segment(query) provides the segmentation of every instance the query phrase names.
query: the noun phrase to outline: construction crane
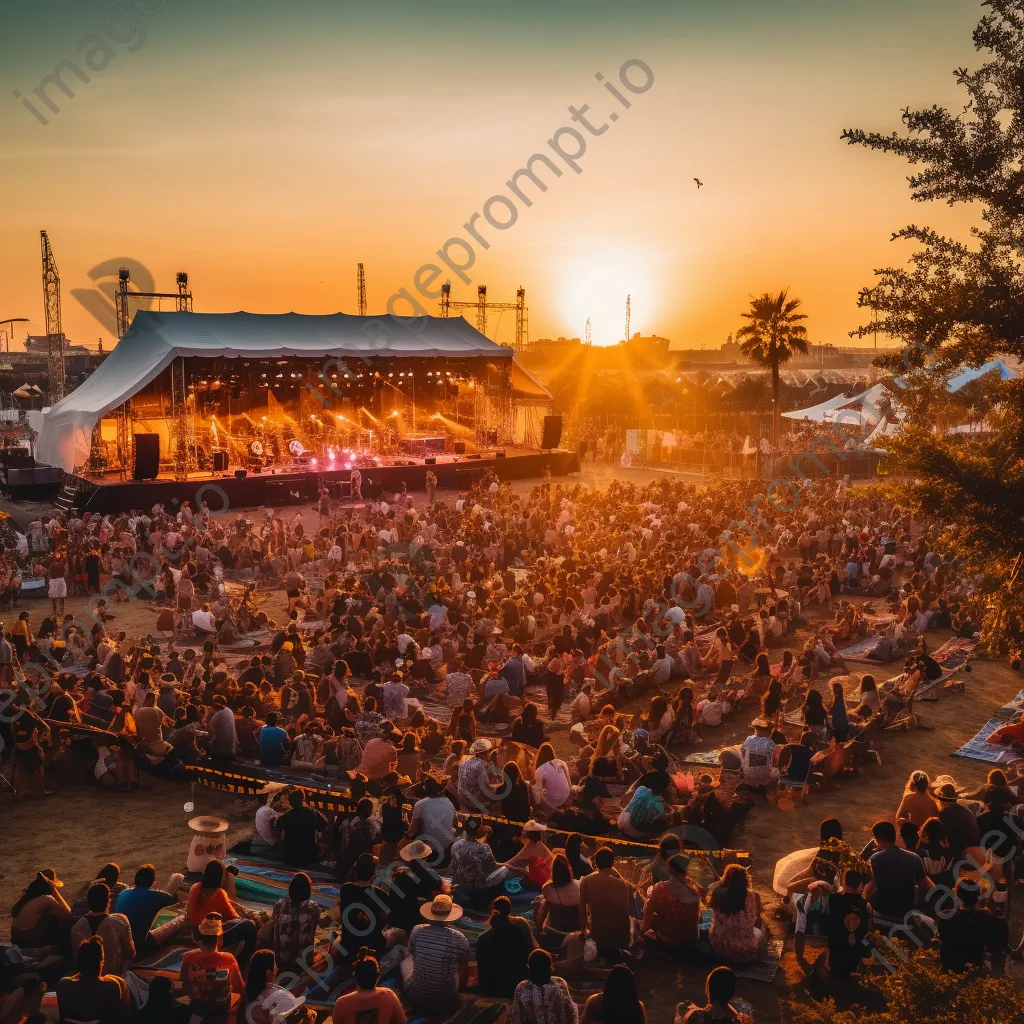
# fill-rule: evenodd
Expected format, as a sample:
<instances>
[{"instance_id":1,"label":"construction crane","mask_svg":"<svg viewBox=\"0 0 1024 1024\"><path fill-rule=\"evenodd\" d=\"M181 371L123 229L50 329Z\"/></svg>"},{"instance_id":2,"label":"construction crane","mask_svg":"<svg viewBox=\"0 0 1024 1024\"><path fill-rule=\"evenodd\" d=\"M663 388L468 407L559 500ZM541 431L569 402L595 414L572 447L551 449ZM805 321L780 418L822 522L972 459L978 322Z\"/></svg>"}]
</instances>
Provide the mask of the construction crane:
<instances>
[{"instance_id":1,"label":"construction crane","mask_svg":"<svg viewBox=\"0 0 1024 1024\"><path fill-rule=\"evenodd\" d=\"M64 350L65 340L61 324L60 279L46 230L41 230L42 277L45 319L48 347L48 375L49 399L51 406L64 397L65 387L65 371Z\"/></svg>"},{"instance_id":2,"label":"construction crane","mask_svg":"<svg viewBox=\"0 0 1024 1024\"><path fill-rule=\"evenodd\" d=\"M627 295L625 315L625 336L624 340L628 343L630 339L631 299L630 295Z\"/></svg>"},{"instance_id":3,"label":"construction crane","mask_svg":"<svg viewBox=\"0 0 1024 1024\"><path fill-rule=\"evenodd\" d=\"M357 268L357 286L358 308L358 315L363 316L367 316L366 282L365 278L364 263L358 263Z\"/></svg>"},{"instance_id":4,"label":"construction crane","mask_svg":"<svg viewBox=\"0 0 1024 1024\"><path fill-rule=\"evenodd\" d=\"M115 298L118 340L124 337L130 327L129 304L129 297L140 298L174 299L176 312L193 312L192 296L188 289L188 274L180 271L176 276L177 291L173 293L154 293L129 291L130 273L129 268L121 267L119 271L119 280Z\"/></svg>"},{"instance_id":5,"label":"construction crane","mask_svg":"<svg viewBox=\"0 0 1024 1024\"><path fill-rule=\"evenodd\" d=\"M514 350L517 354L522 352L528 331L528 310L525 304L525 290L521 285L516 291L516 303L499 303L487 302L487 289L485 285L478 286L477 302L452 301L450 295L452 282L448 281L442 284L440 302L440 317L449 317L452 310L467 310L472 309L476 311L476 326L481 334L486 334L487 316L488 310L508 311L514 309L516 316Z\"/></svg>"}]
</instances>

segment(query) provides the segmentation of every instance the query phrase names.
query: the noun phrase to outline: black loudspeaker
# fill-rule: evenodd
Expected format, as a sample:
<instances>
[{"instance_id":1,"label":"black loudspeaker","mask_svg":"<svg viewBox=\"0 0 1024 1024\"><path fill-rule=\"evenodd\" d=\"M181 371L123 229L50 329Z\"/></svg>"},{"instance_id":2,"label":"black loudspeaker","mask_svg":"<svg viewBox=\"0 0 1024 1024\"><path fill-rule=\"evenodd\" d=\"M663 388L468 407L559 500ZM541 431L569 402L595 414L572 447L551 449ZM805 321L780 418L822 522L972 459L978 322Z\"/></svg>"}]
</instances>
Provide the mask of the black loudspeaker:
<instances>
[{"instance_id":1,"label":"black loudspeaker","mask_svg":"<svg viewBox=\"0 0 1024 1024\"><path fill-rule=\"evenodd\" d=\"M239 400L241 397L241 389L240 385L234 385L231 390L231 394L230 396L232 400Z\"/></svg>"},{"instance_id":2,"label":"black loudspeaker","mask_svg":"<svg viewBox=\"0 0 1024 1024\"><path fill-rule=\"evenodd\" d=\"M498 449L495 453L495 457L498 459L503 459L506 457L506 453L504 449Z\"/></svg>"},{"instance_id":3,"label":"black loudspeaker","mask_svg":"<svg viewBox=\"0 0 1024 1024\"><path fill-rule=\"evenodd\" d=\"M541 448L545 450L549 450L558 448L561 439L562 429L562 415L548 415L544 417L543 432L541 444Z\"/></svg>"},{"instance_id":4,"label":"black loudspeaker","mask_svg":"<svg viewBox=\"0 0 1024 1024\"><path fill-rule=\"evenodd\" d=\"M247 475L247 469L237 469L233 472L236 479L245 479ZM225 465L225 469L227 468Z\"/></svg>"},{"instance_id":5,"label":"black loudspeaker","mask_svg":"<svg viewBox=\"0 0 1024 1024\"><path fill-rule=\"evenodd\" d=\"M466 443L463 441L456 441L453 446L453 450L455 454L460 455L465 455L466 451Z\"/></svg>"},{"instance_id":6,"label":"black loudspeaker","mask_svg":"<svg viewBox=\"0 0 1024 1024\"><path fill-rule=\"evenodd\" d=\"M473 453L466 456L467 459L472 459L477 460L481 459L480 453Z\"/></svg>"},{"instance_id":7,"label":"black loudspeaker","mask_svg":"<svg viewBox=\"0 0 1024 1024\"><path fill-rule=\"evenodd\" d=\"M425 460L425 464L428 465L433 466L437 464L437 460L436 457L427 457Z\"/></svg>"},{"instance_id":8,"label":"black loudspeaker","mask_svg":"<svg viewBox=\"0 0 1024 1024\"><path fill-rule=\"evenodd\" d=\"M160 448L160 436L155 433L136 433L134 437L134 447L135 451L133 479L137 481L153 480L157 478L159 470Z\"/></svg>"},{"instance_id":9,"label":"black loudspeaker","mask_svg":"<svg viewBox=\"0 0 1024 1024\"><path fill-rule=\"evenodd\" d=\"M225 450L215 450L213 453L213 472L226 472L228 469L228 452Z\"/></svg>"},{"instance_id":10,"label":"black loudspeaker","mask_svg":"<svg viewBox=\"0 0 1024 1024\"><path fill-rule=\"evenodd\" d=\"M489 446L496 447L498 443L498 428L489 428L487 431L487 442Z\"/></svg>"}]
</instances>

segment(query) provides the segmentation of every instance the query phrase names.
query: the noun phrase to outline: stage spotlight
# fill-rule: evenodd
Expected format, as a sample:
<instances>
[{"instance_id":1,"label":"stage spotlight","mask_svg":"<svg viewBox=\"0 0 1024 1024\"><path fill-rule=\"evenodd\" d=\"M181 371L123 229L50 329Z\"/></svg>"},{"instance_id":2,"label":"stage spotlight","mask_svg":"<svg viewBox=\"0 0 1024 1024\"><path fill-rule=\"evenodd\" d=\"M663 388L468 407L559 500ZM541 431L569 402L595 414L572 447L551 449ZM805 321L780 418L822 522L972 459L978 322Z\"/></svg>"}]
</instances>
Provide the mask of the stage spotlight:
<instances>
[{"instance_id":1,"label":"stage spotlight","mask_svg":"<svg viewBox=\"0 0 1024 1024\"><path fill-rule=\"evenodd\" d=\"M314 467L318 465L318 459L314 457L310 459L310 464Z\"/></svg>"},{"instance_id":2,"label":"stage spotlight","mask_svg":"<svg viewBox=\"0 0 1024 1024\"><path fill-rule=\"evenodd\" d=\"M399 416L399 412L397 409L392 411L391 416L393 417L397 417Z\"/></svg>"}]
</instances>

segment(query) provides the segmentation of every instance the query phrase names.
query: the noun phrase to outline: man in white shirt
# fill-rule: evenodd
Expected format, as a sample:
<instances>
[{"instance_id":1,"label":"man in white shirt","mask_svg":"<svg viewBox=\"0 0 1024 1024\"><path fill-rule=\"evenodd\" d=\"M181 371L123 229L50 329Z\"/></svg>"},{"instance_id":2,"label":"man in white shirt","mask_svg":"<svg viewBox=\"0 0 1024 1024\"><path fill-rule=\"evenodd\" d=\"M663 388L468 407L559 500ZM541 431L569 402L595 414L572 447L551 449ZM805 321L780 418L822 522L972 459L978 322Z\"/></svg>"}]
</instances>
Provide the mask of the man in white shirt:
<instances>
[{"instance_id":1,"label":"man in white shirt","mask_svg":"<svg viewBox=\"0 0 1024 1024\"><path fill-rule=\"evenodd\" d=\"M269 783L256 794L259 795L267 794L268 798L265 804L258 808L255 815L255 829L261 840L270 846L277 846L281 835L274 830L274 823L287 808L286 802L282 797L282 792L288 788L282 783Z\"/></svg>"},{"instance_id":2,"label":"man in white shirt","mask_svg":"<svg viewBox=\"0 0 1024 1024\"><path fill-rule=\"evenodd\" d=\"M413 805L410 834L429 843L433 848L441 850L446 854L454 841L455 806L444 794L443 784L432 776L427 776L423 784L425 796Z\"/></svg>"},{"instance_id":3,"label":"man in white shirt","mask_svg":"<svg viewBox=\"0 0 1024 1024\"><path fill-rule=\"evenodd\" d=\"M667 684L671 676L674 665L672 658L667 655L666 648L662 645L658 645L656 649L656 658L650 670L652 683L656 686L661 686Z\"/></svg>"},{"instance_id":4,"label":"man in white shirt","mask_svg":"<svg viewBox=\"0 0 1024 1024\"><path fill-rule=\"evenodd\" d=\"M197 610L192 613L192 623L197 637L201 638L208 635L212 635L216 633L216 624L210 608L210 604L204 604L201 609Z\"/></svg>"}]
</instances>

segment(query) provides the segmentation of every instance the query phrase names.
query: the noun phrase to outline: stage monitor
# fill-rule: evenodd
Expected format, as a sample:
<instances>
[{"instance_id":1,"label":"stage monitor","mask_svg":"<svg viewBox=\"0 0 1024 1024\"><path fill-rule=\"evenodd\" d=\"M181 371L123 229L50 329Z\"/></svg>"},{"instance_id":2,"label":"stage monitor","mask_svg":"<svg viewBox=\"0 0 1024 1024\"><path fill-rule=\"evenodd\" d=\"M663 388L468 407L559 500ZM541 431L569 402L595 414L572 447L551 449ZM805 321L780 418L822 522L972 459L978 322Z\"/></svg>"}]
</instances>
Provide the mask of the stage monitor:
<instances>
[{"instance_id":1,"label":"stage monitor","mask_svg":"<svg viewBox=\"0 0 1024 1024\"><path fill-rule=\"evenodd\" d=\"M138 481L143 481L156 479L159 472L160 450L160 435L155 433L136 433L134 437L134 465L133 480Z\"/></svg>"},{"instance_id":2,"label":"stage monitor","mask_svg":"<svg viewBox=\"0 0 1024 1024\"><path fill-rule=\"evenodd\" d=\"M548 415L544 417L541 447L544 450L550 450L558 448L560 443L562 431L562 415Z\"/></svg>"}]
</instances>

